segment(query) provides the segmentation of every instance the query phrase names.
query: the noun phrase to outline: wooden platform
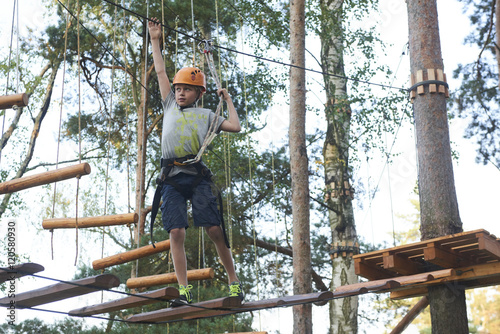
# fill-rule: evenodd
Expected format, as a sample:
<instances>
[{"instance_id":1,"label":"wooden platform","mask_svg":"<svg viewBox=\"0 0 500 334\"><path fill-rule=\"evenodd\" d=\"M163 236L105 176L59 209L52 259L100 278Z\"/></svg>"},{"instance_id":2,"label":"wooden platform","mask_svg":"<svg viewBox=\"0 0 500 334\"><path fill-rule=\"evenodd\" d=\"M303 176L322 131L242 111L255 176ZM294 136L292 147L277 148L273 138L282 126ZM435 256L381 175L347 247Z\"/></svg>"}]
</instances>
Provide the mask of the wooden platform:
<instances>
[{"instance_id":1,"label":"wooden platform","mask_svg":"<svg viewBox=\"0 0 500 334\"><path fill-rule=\"evenodd\" d=\"M439 280L433 280L432 284L441 284L453 282L460 282L465 289L500 284L500 240L486 231L481 229L437 238L354 256L356 274L371 280L377 280L409 276L444 269L454 269L453 274ZM426 294L428 284L416 286L412 292L390 294L392 298L399 298L412 297Z\"/></svg>"}]
</instances>

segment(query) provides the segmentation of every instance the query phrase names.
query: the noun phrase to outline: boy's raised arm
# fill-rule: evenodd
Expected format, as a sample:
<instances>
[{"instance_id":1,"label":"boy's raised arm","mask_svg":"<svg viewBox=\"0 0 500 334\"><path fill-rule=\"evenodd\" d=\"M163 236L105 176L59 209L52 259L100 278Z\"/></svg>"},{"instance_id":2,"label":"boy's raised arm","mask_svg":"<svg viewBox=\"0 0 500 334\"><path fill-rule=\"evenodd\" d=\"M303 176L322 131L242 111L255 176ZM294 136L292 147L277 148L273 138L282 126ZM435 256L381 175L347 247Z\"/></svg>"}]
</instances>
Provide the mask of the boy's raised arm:
<instances>
[{"instance_id":1,"label":"boy's raised arm","mask_svg":"<svg viewBox=\"0 0 500 334\"><path fill-rule=\"evenodd\" d=\"M157 18L152 18L148 23L149 32L151 41L153 58L154 62L155 70L157 74L162 100L166 98L170 92L171 88L170 83L168 77L166 73L165 66L161 53L160 46L160 40L162 33L160 24Z\"/></svg>"},{"instance_id":2,"label":"boy's raised arm","mask_svg":"<svg viewBox=\"0 0 500 334\"><path fill-rule=\"evenodd\" d=\"M229 114L227 119L221 124L219 130L230 132L240 132L241 128L238 115L235 109L234 105L230 96L226 89L218 89L218 95L223 97L226 102L228 109Z\"/></svg>"}]
</instances>

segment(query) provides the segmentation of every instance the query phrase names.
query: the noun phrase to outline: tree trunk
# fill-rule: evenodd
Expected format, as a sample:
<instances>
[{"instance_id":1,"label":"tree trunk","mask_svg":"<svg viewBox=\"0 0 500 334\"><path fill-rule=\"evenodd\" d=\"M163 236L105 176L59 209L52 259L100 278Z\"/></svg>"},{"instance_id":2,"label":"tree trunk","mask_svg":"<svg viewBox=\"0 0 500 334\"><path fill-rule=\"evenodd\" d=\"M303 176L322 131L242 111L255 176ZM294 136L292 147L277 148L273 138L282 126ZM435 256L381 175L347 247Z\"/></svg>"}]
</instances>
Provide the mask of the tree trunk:
<instances>
[{"instance_id":1,"label":"tree trunk","mask_svg":"<svg viewBox=\"0 0 500 334\"><path fill-rule=\"evenodd\" d=\"M290 162L292 186L293 243L293 294L299 294L311 293L311 262L309 212L309 193L307 152L305 138L305 73L304 69L305 65L305 0L290 0L290 26L291 64L302 68L291 67L290 72L290 123L289 132ZM294 326L294 333L308 334L312 332L312 308L310 304L293 306Z\"/></svg>"},{"instance_id":2,"label":"tree trunk","mask_svg":"<svg viewBox=\"0 0 500 334\"><path fill-rule=\"evenodd\" d=\"M446 106L445 94L429 93L429 85L424 85L424 92L417 94L414 103L414 111L417 145L419 194L421 209L421 230L422 240L462 232L462 224L460 219L454 181ZM443 65L440 44L436 0L423 1L409 0L408 5L409 36L411 73L419 81L417 71L421 70L424 74L421 79L427 81L429 69L443 70ZM467 315L464 290L457 286L451 284L429 288L429 298L431 313L432 333L468 333Z\"/></svg>"},{"instance_id":3,"label":"tree trunk","mask_svg":"<svg viewBox=\"0 0 500 334\"><path fill-rule=\"evenodd\" d=\"M496 0L495 5L495 29L496 35L495 33L496 38L495 45L495 52L497 64L497 71L499 71L498 78L498 84L500 89L500 0Z\"/></svg>"}]
</instances>

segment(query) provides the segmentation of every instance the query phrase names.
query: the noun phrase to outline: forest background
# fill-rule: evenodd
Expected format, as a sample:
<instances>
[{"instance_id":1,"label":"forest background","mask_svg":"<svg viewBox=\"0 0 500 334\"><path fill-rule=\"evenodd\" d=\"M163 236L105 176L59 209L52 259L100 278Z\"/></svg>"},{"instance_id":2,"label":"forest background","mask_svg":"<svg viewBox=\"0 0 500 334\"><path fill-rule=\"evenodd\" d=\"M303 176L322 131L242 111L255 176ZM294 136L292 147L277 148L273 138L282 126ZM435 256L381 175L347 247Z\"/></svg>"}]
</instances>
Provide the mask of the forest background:
<instances>
[{"instance_id":1,"label":"forest background","mask_svg":"<svg viewBox=\"0 0 500 334\"><path fill-rule=\"evenodd\" d=\"M412 127L408 124L399 130L396 139L389 134L384 140L389 148L394 140L392 164L387 166L384 159L371 158L368 164L361 155L357 174L366 192L359 191L355 203L356 226L360 237L366 244L391 246L394 241L394 232L407 230L411 225L403 215L415 214L415 207L410 201L417 198L414 192L416 181L415 145ZM466 140L462 137L468 120L454 119L449 122L453 148L457 155L454 168L459 207L465 231L482 228L496 235L500 235L495 213L498 200L497 190L500 186L500 171L491 164L482 165L475 162L477 148L472 140ZM40 230L40 222L50 204L50 191L46 188L31 191L20 209L10 215L17 218L21 241L18 253L29 255L31 261L41 263L46 268L43 275L70 280L78 270L73 264L75 255L74 232L57 230L54 245L54 260L50 260L50 232ZM447 0L438 2L443 57L451 88L459 86L459 82L453 79L451 73L461 63L470 63L477 57L478 49L462 43L471 30L467 16L462 13L462 3L455 1ZM406 7L402 1L380 1L380 33L383 40L393 45L383 54L378 55L379 61L390 66L395 75L392 84L396 87L408 87L409 61L405 46L407 39ZM267 125L255 135L255 142L267 148L270 143L278 147L285 142L286 128L288 124L286 94L273 97L275 103L266 112ZM26 37L29 33L25 27L31 27L35 35L42 32L45 22L47 9L37 1L20 1L20 35ZM48 161L47 155L55 155L57 126L42 128L34 157L40 161ZM308 101L312 110L321 108L325 101L317 82L321 80L321 76L308 72ZM260 323L270 326L271 321L279 312L279 326L275 329L287 333L289 310L262 312ZM100 244L79 244L79 263L89 263L100 256ZM12 17L8 9L1 12L2 60L8 51L8 39ZM315 134L317 129L325 131L321 113L308 112L308 133ZM76 144L66 142L61 151L62 156L74 156ZM19 285L19 289L31 289L46 283L36 280L30 280ZM49 112L45 124L58 124L58 112ZM31 311L21 311L19 321L41 315ZM317 54L315 38L307 39L307 49ZM74 216L74 203L68 202L64 210L70 216ZM319 157L318 153L311 153L311 168L321 170L321 164L314 164L313 157ZM74 188L62 186L67 198L73 196ZM369 183L372 191L378 189L371 201L366 194ZM363 297L360 302L360 308L367 307L371 300ZM99 301L82 297L78 302L91 303ZM325 316L320 310L314 310L318 320ZM2 158L1 169L8 168L8 161ZM370 326L360 321L360 329L369 330ZM314 68L315 62L308 57L308 67ZM260 233L273 233L274 226L266 231L264 227ZM116 193L117 203L127 201ZM105 251L112 255L114 250L106 245ZM68 308L62 302L53 308ZM287 50L280 49L286 62ZM371 81L383 80L380 76L374 76ZM119 190L116 180L110 183ZM92 95L90 88L82 94ZM288 68L282 68L278 70L287 73ZM54 93L54 100L59 98L58 93ZM252 60L246 59L244 64L249 64ZM321 219L321 212L314 219ZM282 85L288 85L284 77ZM89 182L83 177L81 183ZM54 102L54 111L59 108ZM96 214L102 207L95 209ZM81 238L86 238L83 231ZM36 202L36 208L31 207Z\"/></svg>"}]
</instances>

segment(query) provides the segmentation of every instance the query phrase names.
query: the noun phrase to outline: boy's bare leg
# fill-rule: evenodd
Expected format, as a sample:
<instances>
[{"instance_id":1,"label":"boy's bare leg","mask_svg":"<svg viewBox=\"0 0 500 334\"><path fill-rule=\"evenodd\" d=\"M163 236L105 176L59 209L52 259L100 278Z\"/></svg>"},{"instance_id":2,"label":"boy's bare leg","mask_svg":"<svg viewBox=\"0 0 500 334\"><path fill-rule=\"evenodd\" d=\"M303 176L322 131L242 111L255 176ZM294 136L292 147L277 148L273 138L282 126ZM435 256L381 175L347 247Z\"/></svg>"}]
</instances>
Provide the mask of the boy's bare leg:
<instances>
[{"instance_id":1,"label":"boy's bare leg","mask_svg":"<svg viewBox=\"0 0 500 334\"><path fill-rule=\"evenodd\" d=\"M175 228L170 231L170 247L172 254L173 263L178 282L181 285L187 286L188 282L187 277L187 262L185 250L184 246L185 236L186 233L185 228Z\"/></svg>"},{"instance_id":2,"label":"boy's bare leg","mask_svg":"<svg viewBox=\"0 0 500 334\"><path fill-rule=\"evenodd\" d=\"M210 238L214 243L216 247L217 252L225 268L228 275L229 283L239 281L236 274L233 261L232 255L230 249L226 245L224 239L223 232L220 226L211 226L205 228L207 233Z\"/></svg>"}]
</instances>

